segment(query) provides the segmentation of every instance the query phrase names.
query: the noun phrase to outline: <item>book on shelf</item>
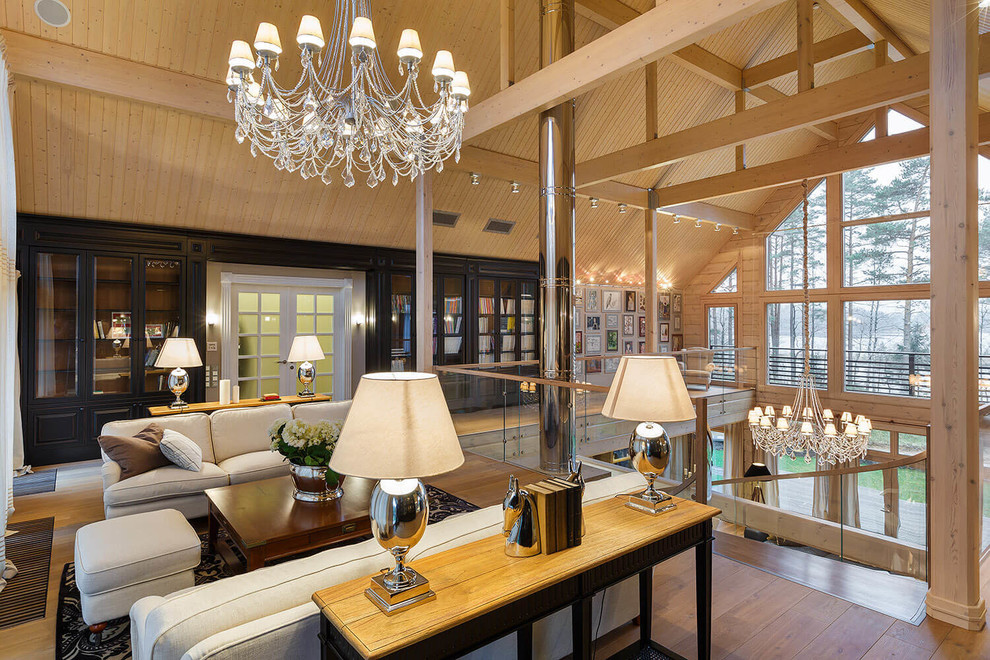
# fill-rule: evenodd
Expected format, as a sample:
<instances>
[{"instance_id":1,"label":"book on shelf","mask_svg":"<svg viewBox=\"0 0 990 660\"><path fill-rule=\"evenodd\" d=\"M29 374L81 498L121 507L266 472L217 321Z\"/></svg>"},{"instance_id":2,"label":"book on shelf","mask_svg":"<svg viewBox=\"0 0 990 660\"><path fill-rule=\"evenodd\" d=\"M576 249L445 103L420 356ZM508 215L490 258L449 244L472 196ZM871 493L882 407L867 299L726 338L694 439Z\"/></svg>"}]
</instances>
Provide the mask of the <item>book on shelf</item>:
<instances>
[{"instance_id":1,"label":"book on shelf","mask_svg":"<svg viewBox=\"0 0 990 660\"><path fill-rule=\"evenodd\" d=\"M458 336L453 337L445 337L444 344L445 354L450 355L456 354L460 351L462 343L462 338Z\"/></svg>"},{"instance_id":2,"label":"book on shelf","mask_svg":"<svg viewBox=\"0 0 990 660\"><path fill-rule=\"evenodd\" d=\"M444 322L444 333L449 335L454 334L459 334L461 331L461 325L462 317L455 317L457 318L445 319Z\"/></svg>"},{"instance_id":3,"label":"book on shelf","mask_svg":"<svg viewBox=\"0 0 990 660\"><path fill-rule=\"evenodd\" d=\"M489 317L479 317L479 334L488 334L492 332Z\"/></svg>"},{"instance_id":4,"label":"book on shelf","mask_svg":"<svg viewBox=\"0 0 990 660\"><path fill-rule=\"evenodd\" d=\"M525 486L525 490L534 496L536 502L537 524L541 541L541 550L543 554L551 554L581 544L582 498L580 485L558 478L550 478Z\"/></svg>"},{"instance_id":5,"label":"book on shelf","mask_svg":"<svg viewBox=\"0 0 990 660\"><path fill-rule=\"evenodd\" d=\"M495 314L495 298L482 297L484 298L479 298L479 314L490 315Z\"/></svg>"},{"instance_id":6,"label":"book on shelf","mask_svg":"<svg viewBox=\"0 0 990 660\"><path fill-rule=\"evenodd\" d=\"M159 349L156 347L152 347L147 351L145 361L145 367L153 367L156 361L159 354Z\"/></svg>"},{"instance_id":7,"label":"book on shelf","mask_svg":"<svg viewBox=\"0 0 990 660\"><path fill-rule=\"evenodd\" d=\"M462 297L445 297L444 302L444 315L457 315L462 313Z\"/></svg>"},{"instance_id":8,"label":"book on shelf","mask_svg":"<svg viewBox=\"0 0 990 660\"><path fill-rule=\"evenodd\" d=\"M412 296L408 294L392 294L391 301L393 314L408 313L411 311L412 303Z\"/></svg>"},{"instance_id":9,"label":"book on shelf","mask_svg":"<svg viewBox=\"0 0 990 660\"><path fill-rule=\"evenodd\" d=\"M521 299L521 313L524 315L535 315L535 300L526 298Z\"/></svg>"},{"instance_id":10,"label":"book on shelf","mask_svg":"<svg viewBox=\"0 0 990 660\"><path fill-rule=\"evenodd\" d=\"M106 337L102 319L96 321L98 332L98 337L101 339L105 339Z\"/></svg>"},{"instance_id":11,"label":"book on shelf","mask_svg":"<svg viewBox=\"0 0 990 660\"><path fill-rule=\"evenodd\" d=\"M501 336L501 347L502 351L515 351L515 335L510 335L508 336Z\"/></svg>"},{"instance_id":12,"label":"book on shelf","mask_svg":"<svg viewBox=\"0 0 990 660\"><path fill-rule=\"evenodd\" d=\"M515 299L511 298L502 298L501 301L501 314L515 314Z\"/></svg>"},{"instance_id":13,"label":"book on shelf","mask_svg":"<svg viewBox=\"0 0 990 660\"><path fill-rule=\"evenodd\" d=\"M536 339L535 335L523 335L521 338L521 346L522 350L527 351L534 351L536 347Z\"/></svg>"},{"instance_id":14,"label":"book on shelf","mask_svg":"<svg viewBox=\"0 0 990 660\"><path fill-rule=\"evenodd\" d=\"M535 332L535 318L531 316L528 317L524 316L521 320L521 332L525 334Z\"/></svg>"}]
</instances>

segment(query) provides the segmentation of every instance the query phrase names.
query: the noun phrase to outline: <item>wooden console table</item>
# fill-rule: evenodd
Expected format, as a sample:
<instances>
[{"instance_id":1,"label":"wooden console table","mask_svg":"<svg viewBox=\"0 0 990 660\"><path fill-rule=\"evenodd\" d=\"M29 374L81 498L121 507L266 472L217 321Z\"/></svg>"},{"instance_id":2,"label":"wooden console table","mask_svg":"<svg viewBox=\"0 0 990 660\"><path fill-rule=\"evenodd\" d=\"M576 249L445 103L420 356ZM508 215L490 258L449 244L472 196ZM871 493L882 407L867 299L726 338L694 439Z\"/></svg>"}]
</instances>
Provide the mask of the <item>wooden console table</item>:
<instances>
[{"instance_id":1,"label":"wooden console table","mask_svg":"<svg viewBox=\"0 0 990 660\"><path fill-rule=\"evenodd\" d=\"M414 547L410 564L427 577L437 595L435 600L387 618L363 593L370 581L367 576L314 593L313 600L322 610L321 627L322 658L338 659L454 658L517 631L518 658L532 658L532 624L562 608L572 607L573 659L589 660L593 653L592 597L599 591L638 574L640 589L640 640L618 655L633 658L645 645L663 649L652 641L652 566L692 547L696 549L699 659L711 657L711 563L712 519L720 510L676 497L677 509L654 518L625 507L621 499L614 498L584 507L587 532L581 545L555 554L513 559L504 554L504 537L500 534L417 560Z\"/></svg>"},{"instance_id":2,"label":"wooden console table","mask_svg":"<svg viewBox=\"0 0 990 660\"><path fill-rule=\"evenodd\" d=\"M198 412L208 413L223 409L234 408L255 407L283 403L294 405L302 403L321 402L332 401L332 396L317 394L313 396L305 397L295 395L284 396L277 400L267 401L260 399L242 399L236 403L222 404L217 401L211 402L191 403L187 407L179 409L172 409L168 405L149 407L150 416L160 416Z\"/></svg>"}]
</instances>

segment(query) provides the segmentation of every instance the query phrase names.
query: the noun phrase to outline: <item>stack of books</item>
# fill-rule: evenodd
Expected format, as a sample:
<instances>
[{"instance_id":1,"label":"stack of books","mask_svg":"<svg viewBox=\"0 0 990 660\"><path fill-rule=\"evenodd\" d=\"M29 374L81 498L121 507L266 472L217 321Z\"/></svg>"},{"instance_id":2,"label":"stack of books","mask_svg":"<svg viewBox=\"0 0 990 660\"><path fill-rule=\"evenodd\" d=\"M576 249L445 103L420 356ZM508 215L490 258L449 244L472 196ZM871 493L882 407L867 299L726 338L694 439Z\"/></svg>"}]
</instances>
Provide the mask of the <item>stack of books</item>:
<instances>
[{"instance_id":1,"label":"stack of books","mask_svg":"<svg viewBox=\"0 0 990 660\"><path fill-rule=\"evenodd\" d=\"M537 506L537 523L540 533L542 554L551 554L581 544L582 516L582 492L581 485L557 478L551 478L526 486L526 490L535 497Z\"/></svg>"}]
</instances>

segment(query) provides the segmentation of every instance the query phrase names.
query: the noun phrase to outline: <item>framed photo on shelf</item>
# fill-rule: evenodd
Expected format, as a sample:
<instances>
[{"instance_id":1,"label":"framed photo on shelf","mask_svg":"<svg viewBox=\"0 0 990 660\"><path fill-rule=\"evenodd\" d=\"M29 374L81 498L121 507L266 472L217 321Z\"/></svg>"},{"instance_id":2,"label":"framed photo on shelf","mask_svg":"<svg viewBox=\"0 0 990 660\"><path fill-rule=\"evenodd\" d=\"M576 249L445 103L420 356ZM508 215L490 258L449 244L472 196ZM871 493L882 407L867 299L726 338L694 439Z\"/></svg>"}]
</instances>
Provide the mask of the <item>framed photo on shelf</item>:
<instances>
[{"instance_id":1,"label":"framed photo on shelf","mask_svg":"<svg viewBox=\"0 0 990 660\"><path fill-rule=\"evenodd\" d=\"M612 374L616 373L619 364L620 358L618 357L607 357L604 361L604 372L607 374Z\"/></svg>"},{"instance_id":2,"label":"framed photo on shelf","mask_svg":"<svg viewBox=\"0 0 990 660\"><path fill-rule=\"evenodd\" d=\"M661 322L659 325L660 334L659 339L660 342L665 342L670 341L670 324L666 322Z\"/></svg>"},{"instance_id":3,"label":"framed photo on shelf","mask_svg":"<svg viewBox=\"0 0 990 660\"><path fill-rule=\"evenodd\" d=\"M635 314L624 314L623 317L623 336L635 336Z\"/></svg>"},{"instance_id":4,"label":"framed photo on shelf","mask_svg":"<svg viewBox=\"0 0 990 660\"><path fill-rule=\"evenodd\" d=\"M606 328L611 329L617 329L619 326L619 314L606 314Z\"/></svg>"},{"instance_id":5,"label":"framed photo on shelf","mask_svg":"<svg viewBox=\"0 0 990 660\"><path fill-rule=\"evenodd\" d=\"M646 317L639 317L639 338L645 338L646 334Z\"/></svg>"},{"instance_id":6,"label":"framed photo on shelf","mask_svg":"<svg viewBox=\"0 0 990 660\"><path fill-rule=\"evenodd\" d=\"M619 334L617 330L606 330L606 352L615 352L619 351Z\"/></svg>"},{"instance_id":7,"label":"framed photo on shelf","mask_svg":"<svg viewBox=\"0 0 990 660\"><path fill-rule=\"evenodd\" d=\"M590 359L585 361L585 370L586 374L594 374L601 373L602 367L602 361L599 357L594 359Z\"/></svg>"},{"instance_id":8,"label":"framed photo on shelf","mask_svg":"<svg viewBox=\"0 0 990 660\"><path fill-rule=\"evenodd\" d=\"M680 314L682 307L682 294L678 293L672 295L672 310L674 314Z\"/></svg>"},{"instance_id":9,"label":"framed photo on shelf","mask_svg":"<svg viewBox=\"0 0 990 660\"><path fill-rule=\"evenodd\" d=\"M573 291L573 303L574 307L580 308L584 306L584 291L585 291L583 287L575 287Z\"/></svg>"},{"instance_id":10,"label":"framed photo on shelf","mask_svg":"<svg viewBox=\"0 0 990 660\"><path fill-rule=\"evenodd\" d=\"M670 318L670 293L660 293L658 296L659 319Z\"/></svg>"},{"instance_id":11,"label":"framed photo on shelf","mask_svg":"<svg viewBox=\"0 0 990 660\"><path fill-rule=\"evenodd\" d=\"M616 290L606 290L604 293L604 311L609 312L618 312L622 310L621 293Z\"/></svg>"},{"instance_id":12,"label":"framed photo on shelf","mask_svg":"<svg viewBox=\"0 0 990 660\"><path fill-rule=\"evenodd\" d=\"M586 342L585 351L586 355L600 355L602 351L601 338L601 334L588 334L585 340Z\"/></svg>"},{"instance_id":13,"label":"framed photo on shelf","mask_svg":"<svg viewBox=\"0 0 990 660\"><path fill-rule=\"evenodd\" d=\"M673 332L677 333L681 331L681 315L676 315L672 318Z\"/></svg>"},{"instance_id":14,"label":"framed photo on shelf","mask_svg":"<svg viewBox=\"0 0 990 660\"><path fill-rule=\"evenodd\" d=\"M579 330L575 332L575 339L574 350L576 354L580 355L583 351L583 331Z\"/></svg>"},{"instance_id":15,"label":"framed photo on shelf","mask_svg":"<svg viewBox=\"0 0 990 660\"><path fill-rule=\"evenodd\" d=\"M154 324L145 324L145 334L147 338L154 339L160 339L164 337L164 325L159 323Z\"/></svg>"},{"instance_id":16,"label":"framed photo on shelf","mask_svg":"<svg viewBox=\"0 0 990 660\"><path fill-rule=\"evenodd\" d=\"M672 336L672 351L679 351L683 350L683 334L677 334Z\"/></svg>"},{"instance_id":17,"label":"framed photo on shelf","mask_svg":"<svg viewBox=\"0 0 990 660\"><path fill-rule=\"evenodd\" d=\"M638 344L638 353L642 354L645 353L646 344L645 341L639 341Z\"/></svg>"},{"instance_id":18,"label":"framed photo on shelf","mask_svg":"<svg viewBox=\"0 0 990 660\"><path fill-rule=\"evenodd\" d=\"M600 298L600 290L593 287L589 287L585 289L585 297L584 299L586 312L597 312L601 311Z\"/></svg>"},{"instance_id":19,"label":"framed photo on shelf","mask_svg":"<svg viewBox=\"0 0 990 660\"><path fill-rule=\"evenodd\" d=\"M633 313L637 311L637 292L634 290L628 290L624 292L624 311Z\"/></svg>"},{"instance_id":20,"label":"framed photo on shelf","mask_svg":"<svg viewBox=\"0 0 990 660\"><path fill-rule=\"evenodd\" d=\"M601 315L586 315L586 329L590 331L601 331Z\"/></svg>"},{"instance_id":21,"label":"framed photo on shelf","mask_svg":"<svg viewBox=\"0 0 990 660\"><path fill-rule=\"evenodd\" d=\"M623 340L623 354L634 354L634 340Z\"/></svg>"}]
</instances>

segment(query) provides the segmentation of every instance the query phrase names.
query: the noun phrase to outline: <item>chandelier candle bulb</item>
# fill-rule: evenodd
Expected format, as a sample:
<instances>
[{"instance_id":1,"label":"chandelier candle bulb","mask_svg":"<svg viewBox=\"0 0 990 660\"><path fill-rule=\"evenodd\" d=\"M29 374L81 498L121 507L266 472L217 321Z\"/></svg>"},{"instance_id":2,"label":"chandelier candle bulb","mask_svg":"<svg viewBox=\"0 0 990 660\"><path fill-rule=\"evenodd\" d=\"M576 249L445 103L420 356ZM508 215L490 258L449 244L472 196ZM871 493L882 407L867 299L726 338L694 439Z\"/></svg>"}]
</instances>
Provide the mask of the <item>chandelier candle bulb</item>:
<instances>
[{"instance_id":1,"label":"chandelier candle bulb","mask_svg":"<svg viewBox=\"0 0 990 660\"><path fill-rule=\"evenodd\" d=\"M791 406L787 405L785 405L782 411L782 415L785 417L790 417L792 413L792 411Z\"/></svg>"},{"instance_id":2,"label":"chandelier candle bulb","mask_svg":"<svg viewBox=\"0 0 990 660\"><path fill-rule=\"evenodd\" d=\"M300 47L307 48L317 51L321 50L325 44L322 27L318 18L311 15L304 15L301 20L297 35L296 40Z\"/></svg>"},{"instance_id":3,"label":"chandelier candle bulb","mask_svg":"<svg viewBox=\"0 0 990 660\"><path fill-rule=\"evenodd\" d=\"M280 39L277 28L274 24L263 22L259 24L254 44L255 50L261 55L267 57L276 57L282 53L282 49Z\"/></svg>"},{"instance_id":4,"label":"chandelier candle bulb","mask_svg":"<svg viewBox=\"0 0 990 660\"><path fill-rule=\"evenodd\" d=\"M452 52L445 50L439 50L436 55L432 69L432 74L438 82L451 82L455 74Z\"/></svg>"},{"instance_id":5,"label":"chandelier candle bulb","mask_svg":"<svg viewBox=\"0 0 990 660\"><path fill-rule=\"evenodd\" d=\"M377 47L372 22L368 17L358 16L354 20L348 42L354 48L365 48L373 50Z\"/></svg>"},{"instance_id":6,"label":"chandelier candle bulb","mask_svg":"<svg viewBox=\"0 0 990 660\"><path fill-rule=\"evenodd\" d=\"M416 30L412 29L404 29L401 34L397 54L401 62L409 64L419 62L423 56L423 52L419 36Z\"/></svg>"},{"instance_id":7,"label":"chandelier candle bulb","mask_svg":"<svg viewBox=\"0 0 990 660\"><path fill-rule=\"evenodd\" d=\"M255 68L255 60L249 44L242 40L233 40L229 56L228 63L230 67L234 72L241 73L249 72Z\"/></svg>"},{"instance_id":8,"label":"chandelier candle bulb","mask_svg":"<svg viewBox=\"0 0 990 660\"><path fill-rule=\"evenodd\" d=\"M240 76L234 72L233 67L228 67L227 73L225 77L225 81L227 85L230 90L236 90L240 86L241 82Z\"/></svg>"}]
</instances>

